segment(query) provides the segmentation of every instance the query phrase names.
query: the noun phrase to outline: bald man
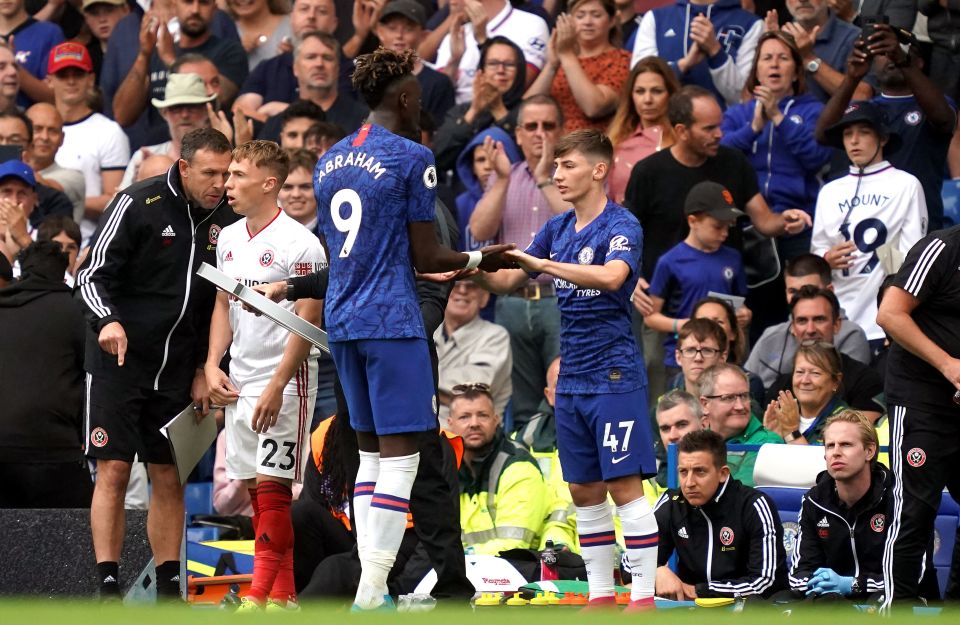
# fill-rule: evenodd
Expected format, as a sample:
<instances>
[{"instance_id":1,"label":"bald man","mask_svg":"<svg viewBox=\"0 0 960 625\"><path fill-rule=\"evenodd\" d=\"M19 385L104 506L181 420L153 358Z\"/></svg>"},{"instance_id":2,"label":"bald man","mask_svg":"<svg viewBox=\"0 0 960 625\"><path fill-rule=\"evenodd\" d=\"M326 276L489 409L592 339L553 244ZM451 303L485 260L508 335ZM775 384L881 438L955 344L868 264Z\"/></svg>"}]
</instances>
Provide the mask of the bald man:
<instances>
[{"instance_id":1,"label":"bald man","mask_svg":"<svg viewBox=\"0 0 960 625\"><path fill-rule=\"evenodd\" d=\"M74 208L73 220L78 223L84 217L85 181L82 171L62 167L55 162L55 157L64 140L63 120L60 114L52 104L44 103L36 103L25 112L33 126L32 152L29 156L28 163L46 184L51 182L66 194Z\"/></svg>"}]
</instances>

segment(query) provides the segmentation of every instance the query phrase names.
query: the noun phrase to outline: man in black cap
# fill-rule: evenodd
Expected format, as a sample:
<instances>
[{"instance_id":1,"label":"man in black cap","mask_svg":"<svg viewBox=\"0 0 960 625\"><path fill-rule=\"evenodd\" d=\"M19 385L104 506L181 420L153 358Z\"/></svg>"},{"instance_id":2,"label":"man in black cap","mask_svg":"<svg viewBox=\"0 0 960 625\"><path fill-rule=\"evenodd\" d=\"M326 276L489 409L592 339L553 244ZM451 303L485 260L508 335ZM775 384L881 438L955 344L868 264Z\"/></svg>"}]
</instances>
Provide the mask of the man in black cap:
<instances>
[{"instance_id":1,"label":"man in black cap","mask_svg":"<svg viewBox=\"0 0 960 625\"><path fill-rule=\"evenodd\" d=\"M824 257L832 268L834 290L847 316L863 328L874 352L881 348L885 335L876 322L877 310L876 296L885 277L896 272L909 250L927 232L928 216L922 185L914 176L891 165L885 158L885 153L897 146L900 138L885 127L881 108L870 101L851 104L840 120L824 132L825 143L844 149L851 162L849 175L824 185L818 197L810 252Z\"/></svg>"},{"instance_id":2,"label":"man in black cap","mask_svg":"<svg viewBox=\"0 0 960 625\"><path fill-rule=\"evenodd\" d=\"M393 0L384 7L375 30L375 34L383 47L400 52L407 49L417 50L422 40L427 17L423 5L415 0ZM418 60L414 71L422 91L421 99L423 108L437 124L443 121L447 111L454 105L455 97L453 84L447 76L427 66Z\"/></svg>"}]
</instances>

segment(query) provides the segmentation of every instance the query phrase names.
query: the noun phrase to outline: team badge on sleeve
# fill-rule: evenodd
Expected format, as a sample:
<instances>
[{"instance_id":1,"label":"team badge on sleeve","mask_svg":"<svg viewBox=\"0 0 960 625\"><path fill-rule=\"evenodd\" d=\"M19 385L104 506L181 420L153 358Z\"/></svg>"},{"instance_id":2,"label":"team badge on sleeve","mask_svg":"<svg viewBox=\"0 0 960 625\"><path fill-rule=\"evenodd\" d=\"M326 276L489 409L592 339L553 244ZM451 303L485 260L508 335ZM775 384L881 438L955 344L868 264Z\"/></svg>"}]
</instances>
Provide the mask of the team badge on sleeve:
<instances>
[{"instance_id":1,"label":"team badge on sleeve","mask_svg":"<svg viewBox=\"0 0 960 625\"><path fill-rule=\"evenodd\" d=\"M631 247L628 238L623 235L616 235L611 240L609 246L609 252L630 251Z\"/></svg>"},{"instance_id":2,"label":"team badge on sleeve","mask_svg":"<svg viewBox=\"0 0 960 625\"><path fill-rule=\"evenodd\" d=\"M437 185L438 182L436 169L432 164L425 169L423 176L423 181L426 188L430 189L434 189Z\"/></svg>"}]
</instances>

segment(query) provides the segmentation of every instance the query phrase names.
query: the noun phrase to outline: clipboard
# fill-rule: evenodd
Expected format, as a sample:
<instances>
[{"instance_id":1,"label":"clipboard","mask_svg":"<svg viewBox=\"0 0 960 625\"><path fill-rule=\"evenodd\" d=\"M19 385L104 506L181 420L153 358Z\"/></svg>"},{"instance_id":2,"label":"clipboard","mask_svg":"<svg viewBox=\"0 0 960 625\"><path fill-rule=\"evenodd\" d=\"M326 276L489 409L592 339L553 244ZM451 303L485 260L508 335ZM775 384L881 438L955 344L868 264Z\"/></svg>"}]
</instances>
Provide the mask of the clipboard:
<instances>
[{"instance_id":1,"label":"clipboard","mask_svg":"<svg viewBox=\"0 0 960 625\"><path fill-rule=\"evenodd\" d=\"M197 275L210 282L220 289L236 297L243 303L256 310L275 323L306 340L326 353L330 353L327 333L319 328L291 312L252 289L231 278L211 265L203 262L197 271Z\"/></svg>"},{"instance_id":2,"label":"clipboard","mask_svg":"<svg viewBox=\"0 0 960 625\"><path fill-rule=\"evenodd\" d=\"M217 429L216 420L211 412L197 424L193 403L191 403L160 429L161 434L168 440L181 486L185 485L191 472L211 446L217 437Z\"/></svg>"}]
</instances>

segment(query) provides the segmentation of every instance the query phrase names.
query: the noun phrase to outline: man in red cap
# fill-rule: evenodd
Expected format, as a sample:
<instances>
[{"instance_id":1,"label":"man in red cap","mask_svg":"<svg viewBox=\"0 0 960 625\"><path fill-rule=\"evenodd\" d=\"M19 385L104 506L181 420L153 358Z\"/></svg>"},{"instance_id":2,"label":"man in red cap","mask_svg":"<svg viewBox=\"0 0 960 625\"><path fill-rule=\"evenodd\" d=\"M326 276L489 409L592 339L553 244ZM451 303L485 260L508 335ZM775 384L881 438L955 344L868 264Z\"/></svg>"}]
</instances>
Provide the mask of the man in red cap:
<instances>
[{"instance_id":1,"label":"man in red cap","mask_svg":"<svg viewBox=\"0 0 960 625\"><path fill-rule=\"evenodd\" d=\"M57 44L49 54L47 81L54 93L55 105L64 122L64 140L56 156L56 163L62 167L80 170L84 174L86 189L85 214L80 226L85 241L92 234L100 215L115 193L130 158L129 141L119 125L102 114L94 112L89 105L88 96L94 84L93 64L88 51L83 45L73 42Z\"/></svg>"}]
</instances>

